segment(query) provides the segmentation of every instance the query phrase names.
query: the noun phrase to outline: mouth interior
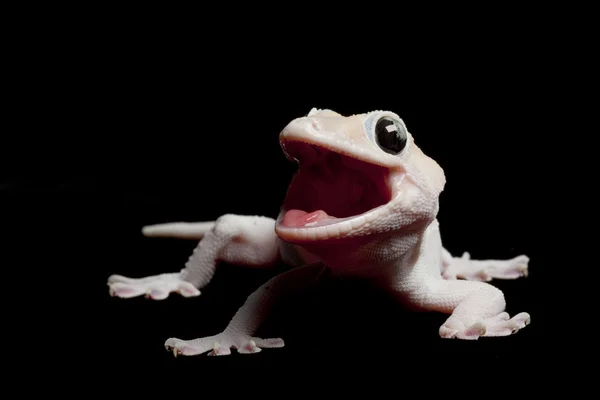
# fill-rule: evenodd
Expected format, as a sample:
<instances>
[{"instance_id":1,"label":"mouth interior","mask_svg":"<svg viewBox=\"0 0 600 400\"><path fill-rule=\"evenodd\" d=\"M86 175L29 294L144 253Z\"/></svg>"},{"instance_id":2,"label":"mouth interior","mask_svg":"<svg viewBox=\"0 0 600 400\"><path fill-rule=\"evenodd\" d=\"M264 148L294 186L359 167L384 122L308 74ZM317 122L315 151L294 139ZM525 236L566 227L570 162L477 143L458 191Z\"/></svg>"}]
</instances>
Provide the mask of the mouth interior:
<instances>
[{"instance_id":1,"label":"mouth interior","mask_svg":"<svg viewBox=\"0 0 600 400\"><path fill-rule=\"evenodd\" d=\"M280 225L287 227L310 227L328 225L360 215L380 206L387 204L391 199L391 191L387 184L389 173L387 168L376 165L334 152L318 146L299 142L285 142L283 146L288 156L299 161L299 168L288 190L283 206L285 213Z\"/></svg>"}]
</instances>

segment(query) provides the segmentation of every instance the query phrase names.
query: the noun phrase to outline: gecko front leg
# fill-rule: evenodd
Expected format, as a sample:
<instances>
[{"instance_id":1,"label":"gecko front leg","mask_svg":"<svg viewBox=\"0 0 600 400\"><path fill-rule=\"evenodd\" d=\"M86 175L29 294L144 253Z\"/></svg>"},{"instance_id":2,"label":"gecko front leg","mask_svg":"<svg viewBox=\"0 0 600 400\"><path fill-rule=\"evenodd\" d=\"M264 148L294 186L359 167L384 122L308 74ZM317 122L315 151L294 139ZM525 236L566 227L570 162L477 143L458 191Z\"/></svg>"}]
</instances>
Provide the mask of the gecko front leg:
<instances>
[{"instance_id":1,"label":"gecko front leg","mask_svg":"<svg viewBox=\"0 0 600 400\"><path fill-rule=\"evenodd\" d=\"M280 258L279 241L274 232L274 219L266 217L226 214L217 219L200 241L182 270L175 273L168 273L140 278L132 278L119 275L113 275L108 278L109 291L111 295L123 298L129 298L144 295L149 299L160 300L167 298L170 293L178 293L185 297L192 297L200 295L200 289L207 285L214 275L218 262L222 261L237 265L260 267L266 267L274 265Z\"/></svg>"},{"instance_id":2,"label":"gecko front leg","mask_svg":"<svg viewBox=\"0 0 600 400\"><path fill-rule=\"evenodd\" d=\"M504 312L506 304L503 292L488 283L482 282L459 280L444 280L439 278L431 278L412 288L408 296L411 303L427 311L434 311L451 314L439 330L439 335L443 338L476 339L480 337L507 336L515 333L530 323L530 315L524 311L511 318L508 313Z\"/></svg>"},{"instance_id":3,"label":"gecko front leg","mask_svg":"<svg viewBox=\"0 0 600 400\"><path fill-rule=\"evenodd\" d=\"M292 269L274 277L260 287L248 297L245 303L236 313L224 331L216 335L190 340L184 340L176 338L170 338L165 343L165 347L176 356L181 354L187 356L197 355L209 352L209 355L229 355L232 348L236 348L239 353L246 354L259 352L263 348L284 347L284 342L281 338L265 339L252 336L264 320L274 303L284 295L289 294L315 282L324 268L322 264L316 263Z\"/></svg>"},{"instance_id":4,"label":"gecko front leg","mask_svg":"<svg viewBox=\"0 0 600 400\"><path fill-rule=\"evenodd\" d=\"M493 279L515 279L528 276L528 269L529 257L522 255L506 260L472 260L468 252L464 252L462 257L453 257L446 249L442 249L442 278L449 280L460 279L476 281L489 281Z\"/></svg>"}]
</instances>

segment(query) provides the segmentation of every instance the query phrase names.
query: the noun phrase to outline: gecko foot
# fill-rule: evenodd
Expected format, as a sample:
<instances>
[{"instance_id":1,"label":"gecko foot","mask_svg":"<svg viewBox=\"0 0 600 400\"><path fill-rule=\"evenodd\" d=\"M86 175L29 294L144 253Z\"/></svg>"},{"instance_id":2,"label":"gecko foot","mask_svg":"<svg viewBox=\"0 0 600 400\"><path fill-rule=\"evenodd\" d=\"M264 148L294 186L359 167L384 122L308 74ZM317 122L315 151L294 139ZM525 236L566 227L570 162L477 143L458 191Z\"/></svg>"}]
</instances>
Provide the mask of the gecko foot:
<instances>
[{"instance_id":1,"label":"gecko foot","mask_svg":"<svg viewBox=\"0 0 600 400\"><path fill-rule=\"evenodd\" d=\"M168 297L170 293L178 293L185 297L194 297L200 295L200 291L190 283L182 280L179 273L164 274L141 278L131 278L118 275L111 275L108 279L109 292L111 296L123 298L130 298L143 295L147 298L155 300L162 300Z\"/></svg>"},{"instance_id":2,"label":"gecko foot","mask_svg":"<svg viewBox=\"0 0 600 400\"><path fill-rule=\"evenodd\" d=\"M266 339L254 337L243 336L236 339L230 334L223 333L218 335L202 338L187 341L175 338L168 339L165 343L165 347L167 351L171 351L176 358L179 355L190 356L199 355L208 352L208 356L231 355L231 348L237 349L238 353L245 354L251 354L260 352L262 348L279 348L284 347L284 341L279 338Z\"/></svg>"},{"instance_id":3,"label":"gecko foot","mask_svg":"<svg viewBox=\"0 0 600 400\"><path fill-rule=\"evenodd\" d=\"M528 267L529 259L526 255L521 255L508 260L472 260L469 253L465 252L460 258L454 258L450 264L445 269L442 275L445 279L461 279L475 281L482 281L486 282L495 279L515 279L528 276Z\"/></svg>"},{"instance_id":4,"label":"gecko foot","mask_svg":"<svg viewBox=\"0 0 600 400\"><path fill-rule=\"evenodd\" d=\"M439 333L442 338L453 338L469 340L474 340L480 337L484 337L507 336L516 333L530 323L530 314L523 312L511 318L508 313L504 312L497 316L472 322L472 318L464 318L457 316L451 316L440 328Z\"/></svg>"}]
</instances>

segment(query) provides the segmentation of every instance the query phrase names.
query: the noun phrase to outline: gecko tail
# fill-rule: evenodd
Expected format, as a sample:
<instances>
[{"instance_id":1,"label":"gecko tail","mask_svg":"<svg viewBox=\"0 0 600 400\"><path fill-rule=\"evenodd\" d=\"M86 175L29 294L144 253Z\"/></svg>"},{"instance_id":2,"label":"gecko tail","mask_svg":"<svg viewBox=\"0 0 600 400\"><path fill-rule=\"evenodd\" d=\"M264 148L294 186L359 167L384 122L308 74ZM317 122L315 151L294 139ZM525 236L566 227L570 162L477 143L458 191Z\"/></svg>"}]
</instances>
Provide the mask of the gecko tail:
<instances>
[{"instance_id":1,"label":"gecko tail","mask_svg":"<svg viewBox=\"0 0 600 400\"><path fill-rule=\"evenodd\" d=\"M197 222L193 223L185 222L178 222L149 225L142 227L142 234L147 237L156 237L186 239L191 239L198 240L202 239L206 232L210 231L216 222L212 221L210 222Z\"/></svg>"}]
</instances>

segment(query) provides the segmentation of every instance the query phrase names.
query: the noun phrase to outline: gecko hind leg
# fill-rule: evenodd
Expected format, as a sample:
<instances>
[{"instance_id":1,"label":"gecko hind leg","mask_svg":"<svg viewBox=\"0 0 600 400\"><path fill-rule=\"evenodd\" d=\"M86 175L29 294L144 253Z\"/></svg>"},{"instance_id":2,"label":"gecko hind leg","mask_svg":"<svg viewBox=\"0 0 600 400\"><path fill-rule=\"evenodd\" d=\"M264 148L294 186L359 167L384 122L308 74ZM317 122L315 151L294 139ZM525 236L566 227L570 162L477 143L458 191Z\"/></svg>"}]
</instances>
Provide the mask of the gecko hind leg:
<instances>
[{"instance_id":1,"label":"gecko hind leg","mask_svg":"<svg viewBox=\"0 0 600 400\"><path fill-rule=\"evenodd\" d=\"M109 291L110 295L122 298L131 298L144 295L147 298L155 300L162 300L167 298L170 293L178 293L184 297L194 297L200 295L200 291L192 284L181 279L181 273L166 273L164 274L150 276L142 278L131 278L120 275L111 275L108 279Z\"/></svg>"},{"instance_id":2,"label":"gecko hind leg","mask_svg":"<svg viewBox=\"0 0 600 400\"><path fill-rule=\"evenodd\" d=\"M474 260L470 258L470 254L466 252L460 257L453 257L444 249L442 277L448 280L461 279L473 281L489 281L493 279L515 279L528 276L528 269L529 257L522 255L506 260Z\"/></svg>"},{"instance_id":3,"label":"gecko hind leg","mask_svg":"<svg viewBox=\"0 0 600 400\"><path fill-rule=\"evenodd\" d=\"M178 293L185 297L194 297L200 295L200 289L206 286L211 280L220 261L242 266L267 267L275 265L279 258L279 242L276 236L274 228L275 220L267 217L226 214L217 219L204 234L183 268L180 272L163 274L139 278L133 278L120 275L111 275L108 279L109 293L113 296L124 298L130 298L144 295L148 298L156 300L166 299L170 293Z\"/></svg>"}]
</instances>

